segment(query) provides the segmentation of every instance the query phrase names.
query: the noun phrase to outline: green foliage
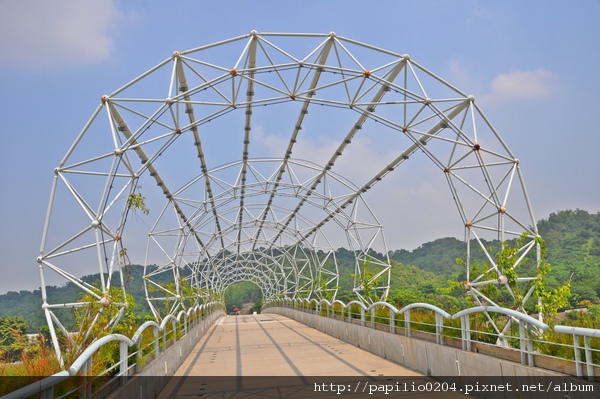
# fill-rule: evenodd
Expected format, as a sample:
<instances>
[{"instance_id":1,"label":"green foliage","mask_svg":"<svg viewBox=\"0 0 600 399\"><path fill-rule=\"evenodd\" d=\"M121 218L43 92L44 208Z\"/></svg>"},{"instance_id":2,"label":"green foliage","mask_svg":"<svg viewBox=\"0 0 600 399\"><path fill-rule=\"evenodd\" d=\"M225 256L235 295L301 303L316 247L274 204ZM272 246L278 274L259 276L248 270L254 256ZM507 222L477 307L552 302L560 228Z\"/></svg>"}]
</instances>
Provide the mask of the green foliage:
<instances>
[{"instance_id":1,"label":"green foliage","mask_svg":"<svg viewBox=\"0 0 600 399\"><path fill-rule=\"evenodd\" d=\"M543 340L557 344L551 344L537 345L536 350L543 354L568 359L574 359L573 342L573 336L569 334L561 334L557 333L553 330L554 325L560 325L596 329L600 329L600 305L587 304L587 309L580 309L572 310L549 321L550 328L543 334ZM600 348L600 338L591 338L591 344L593 348ZM600 364L600 353L596 351L592 352L593 359L593 363ZM582 347L584 343L580 341ZM584 358L584 353L581 358Z\"/></svg>"},{"instance_id":2,"label":"green foliage","mask_svg":"<svg viewBox=\"0 0 600 399\"><path fill-rule=\"evenodd\" d=\"M0 377L3 381L0 385L0 396L1 396L53 374L61 370L61 367L56 357L53 349L45 342L43 337L30 342L24 333L15 334L15 339L23 349L18 357L19 363L0 363ZM55 389L55 394L62 394L66 392L65 384L64 383ZM14 361L10 358L5 360ZM4 377L14 377L12 378L2 378Z\"/></svg>"},{"instance_id":3,"label":"green foliage","mask_svg":"<svg viewBox=\"0 0 600 399\"><path fill-rule=\"evenodd\" d=\"M133 209L135 213L139 209L145 216L149 215L150 211L147 207L145 203L146 197L141 194L141 192L133 192L128 196L127 201L127 205L128 209ZM142 187L138 185L135 189L141 190Z\"/></svg>"},{"instance_id":4,"label":"green foliage","mask_svg":"<svg viewBox=\"0 0 600 399\"><path fill-rule=\"evenodd\" d=\"M340 288L339 286L332 287L328 287L326 281L321 277L313 279L313 290L319 293L323 299L330 301L333 297L334 291Z\"/></svg>"},{"instance_id":5,"label":"green foliage","mask_svg":"<svg viewBox=\"0 0 600 399\"><path fill-rule=\"evenodd\" d=\"M91 341L112 332L124 334L129 337L133 336L136 328L141 323L141 319L134 314L133 310L136 306L135 300L132 295L128 293L124 294L123 289L118 287L111 287L107 293L103 294L99 292L97 294L107 301L103 304L93 295L85 292L78 301L87 305L75 308L75 318L80 331L75 337L75 346L83 348L89 345ZM110 322L122 312L119 323L113 327ZM91 328L91 334L86 334Z\"/></svg>"},{"instance_id":6,"label":"green foliage","mask_svg":"<svg viewBox=\"0 0 600 399\"><path fill-rule=\"evenodd\" d=\"M551 302L556 298L566 296L565 283L570 281L569 307L586 306L590 309L597 304L600 291L600 213L592 214L582 210L567 210L554 213L538 223L539 232L546 242L545 261L540 266L544 283L535 294L545 299L544 313L548 313L548 305L557 309L563 306ZM446 237L424 244L412 251L402 249L390 252L392 268L389 301L398 308L415 301L432 303L451 313L467 307L463 282L466 278L464 266L456 263L455 259L464 257L465 243L457 239ZM0 296L0 317L18 316L23 318L29 326L28 333L37 333L47 324L42 309L41 291L37 289L33 291L12 291ZM352 292L356 253L340 247L335 253L340 275L337 298L346 302L356 299L356 295ZM149 311L143 286L143 266L125 265L123 269L126 276L127 291L139 306L130 310L136 318L142 321ZM70 303L79 301L81 290L74 284L68 283L62 286L46 286L49 303ZM75 331L75 313L67 309L60 310L54 309L61 321L66 321L66 327L71 331ZM145 198L137 191L128 204L131 209L146 212ZM470 262L483 273L486 259L483 254L475 251ZM158 275L153 278L162 284L172 283L172 277ZM101 277L97 274L81 277L85 282L92 283ZM500 241L483 242L486 247L502 248ZM527 275L534 275L537 265L529 261ZM251 301L244 300L233 307L241 307L245 301L259 303L256 297ZM507 242L508 247L515 248L517 240ZM507 277L513 281L517 278L509 270ZM112 279L114 287L120 287L120 281ZM330 268L332 259L328 259L324 266ZM378 259L382 259L382 254L371 254ZM533 303L528 310L536 310ZM519 273L524 275L523 269L519 267ZM565 323L571 319L565 319L560 322ZM548 263L553 266L551 272ZM454 284L447 284L450 279Z\"/></svg>"},{"instance_id":7,"label":"green foliage","mask_svg":"<svg viewBox=\"0 0 600 399\"><path fill-rule=\"evenodd\" d=\"M416 266L422 270L432 273L446 275L452 275L457 271L455 259L464 257L465 249L465 242L452 237L447 237L438 239L434 241L423 244L418 248L412 251L408 251L403 249L390 252L390 258L403 264Z\"/></svg>"},{"instance_id":8,"label":"green foliage","mask_svg":"<svg viewBox=\"0 0 600 399\"><path fill-rule=\"evenodd\" d=\"M581 301L586 300L597 302L600 295L600 239L600 213L592 214L578 209L576 210L567 210L550 214L548 219L541 220L538 224L540 235L546 240L547 246L546 258L553 266L552 275L548 280L550 286L558 286L557 282L570 281L571 287L570 305L574 307Z\"/></svg>"},{"instance_id":9,"label":"green foliage","mask_svg":"<svg viewBox=\"0 0 600 399\"><path fill-rule=\"evenodd\" d=\"M263 305L263 299L259 299L250 309L249 311L252 315L255 311L258 315L261 311L261 309Z\"/></svg>"},{"instance_id":10,"label":"green foliage","mask_svg":"<svg viewBox=\"0 0 600 399\"><path fill-rule=\"evenodd\" d=\"M366 260L362 265L360 275L352 274L351 273L351 277L359 282L363 292L363 297L372 303L379 301L379 297L374 287L378 287L381 277L374 279L374 274L370 268L370 260Z\"/></svg>"},{"instance_id":11,"label":"green foliage","mask_svg":"<svg viewBox=\"0 0 600 399\"><path fill-rule=\"evenodd\" d=\"M539 248L539 261L535 256L521 257L523 248L530 238L529 234L525 232L518 239L511 242L503 242L495 256L497 271L486 263L481 264L476 262L471 265L471 275L475 276L483 274L485 281L499 280L497 284L489 284L478 287L479 291L487 297L492 299L500 306L525 311L524 303L527 299L527 295L533 288L533 293L528 302L533 302L537 297L543 301L541 307L536 302L534 306L537 312L543 311L545 315L555 315L559 309L567 307L570 294L570 285L568 281L559 287L550 288L547 281L547 276L551 269L550 264L545 261L547 250L546 242L540 236L534 237L534 242ZM526 271L530 275L535 275L536 279L523 282L519 280L518 269ZM449 287L443 292L453 292L462 283L455 281L449 281ZM506 283L500 282L497 272L506 277ZM499 289L505 283L512 295L506 290ZM457 257L457 263L461 265L465 262Z\"/></svg>"},{"instance_id":12,"label":"green foliage","mask_svg":"<svg viewBox=\"0 0 600 399\"><path fill-rule=\"evenodd\" d=\"M233 284L226 289L224 295L226 308L228 313L232 312L234 308L242 309L245 303L251 303L255 304L262 301L262 292L256 284L251 282L246 281Z\"/></svg>"},{"instance_id":13,"label":"green foliage","mask_svg":"<svg viewBox=\"0 0 600 399\"><path fill-rule=\"evenodd\" d=\"M155 298L155 294L159 297L164 297L167 298L162 301L162 306L157 306L164 316L165 315L182 310L186 310L192 307L200 301L200 299L198 295L192 287L189 280L184 276L180 275L177 280L177 282L164 280L161 284L162 289L152 284L148 284L148 293L151 298ZM182 306L183 308L178 309L177 306ZM175 298L178 294L180 298ZM174 301L178 299L178 303Z\"/></svg>"},{"instance_id":14,"label":"green foliage","mask_svg":"<svg viewBox=\"0 0 600 399\"><path fill-rule=\"evenodd\" d=\"M22 291L18 292L12 291L0 296L0 317L20 317L24 319L29 327L27 333L35 333L43 326L47 324L41 307L42 303L41 294L40 290L30 291Z\"/></svg>"},{"instance_id":15,"label":"green foliage","mask_svg":"<svg viewBox=\"0 0 600 399\"><path fill-rule=\"evenodd\" d=\"M26 322L22 317L4 317L0 318L0 355L5 359L13 362L19 360L23 351L26 347L27 341L25 335L28 330L28 326Z\"/></svg>"}]
</instances>

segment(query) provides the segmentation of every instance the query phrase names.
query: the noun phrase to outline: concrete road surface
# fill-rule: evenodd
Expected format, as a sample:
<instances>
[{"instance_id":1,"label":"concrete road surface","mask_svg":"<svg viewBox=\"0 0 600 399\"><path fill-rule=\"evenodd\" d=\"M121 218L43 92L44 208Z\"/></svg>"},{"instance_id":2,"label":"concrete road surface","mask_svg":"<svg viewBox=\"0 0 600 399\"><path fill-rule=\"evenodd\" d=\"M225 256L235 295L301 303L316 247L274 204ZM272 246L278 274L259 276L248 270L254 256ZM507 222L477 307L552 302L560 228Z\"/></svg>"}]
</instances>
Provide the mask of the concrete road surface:
<instances>
[{"instance_id":1,"label":"concrete road surface","mask_svg":"<svg viewBox=\"0 0 600 399\"><path fill-rule=\"evenodd\" d=\"M434 394L436 398L465 398L458 392L431 392L429 388L441 387L440 383L428 377L365 351L283 316L271 314L260 315L227 316L222 318L208 331L176 373L174 377L161 393L160 398L329 398L387 398L394 397L427 398Z\"/></svg>"}]
</instances>

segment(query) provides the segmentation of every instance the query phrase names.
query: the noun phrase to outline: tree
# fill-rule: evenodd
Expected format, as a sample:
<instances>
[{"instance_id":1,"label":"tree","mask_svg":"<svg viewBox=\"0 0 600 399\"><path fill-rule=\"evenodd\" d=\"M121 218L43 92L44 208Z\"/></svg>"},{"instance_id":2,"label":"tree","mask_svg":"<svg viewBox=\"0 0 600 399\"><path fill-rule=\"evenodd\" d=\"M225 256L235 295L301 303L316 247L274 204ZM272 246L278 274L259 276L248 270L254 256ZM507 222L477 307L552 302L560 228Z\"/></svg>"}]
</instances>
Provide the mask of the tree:
<instances>
[{"instance_id":1,"label":"tree","mask_svg":"<svg viewBox=\"0 0 600 399\"><path fill-rule=\"evenodd\" d=\"M566 282L562 286L555 288L550 288L546 278L551 269L550 264L545 261L547 249L545 241L539 236L533 238L538 250L535 258L531 256L527 257L522 250L529 236L526 231L514 242L503 242L495 257L495 267L477 264L471 265L471 272L476 275L480 270L484 276L483 281L493 282L477 287L479 294L471 293L467 300L472 303L475 297L478 304L493 305L513 309L523 313L534 310L541 315L550 316L556 315L559 309L567 307L570 294L570 282ZM492 334L487 334L483 339L492 342L496 333L498 338L497 343L504 346L506 342L501 336L510 332L513 327L513 319L485 312L475 318L476 325L474 329L484 331L486 326L493 330ZM473 289L469 282L448 281L450 288L438 291L448 293L463 284L469 294ZM521 269L528 270L535 275L534 279L519 279L516 267L517 263ZM457 257L457 263L463 264L463 260ZM537 297L540 301L534 301Z\"/></svg>"},{"instance_id":2,"label":"tree","mask_svg":"<svg viewBox=\"0 0 600 399\"><path fill-rule=\"evenodd\" d=\"M29 328L25 320L20 317L9 316L0 318L0 350L6 359L14 362L18 360L27 345L27 339L26 334Z\"/></svg>"},{"instance_id":3,"label":"tree","mask_svg":"<svg viewBox=\"0 0 600 399\"><path fill-rule=\"evenodd\" d=\"M380 281L381 277L374 279L374 274L370 268L370 260L366 260L362 265L362 269L360 275L352 274L351 273L351 277L360 283L358 289L363 292L362 296L365 301L372 303L379 301L378 293L376 292L376 288Z\"/></svg>"}]
</instances>

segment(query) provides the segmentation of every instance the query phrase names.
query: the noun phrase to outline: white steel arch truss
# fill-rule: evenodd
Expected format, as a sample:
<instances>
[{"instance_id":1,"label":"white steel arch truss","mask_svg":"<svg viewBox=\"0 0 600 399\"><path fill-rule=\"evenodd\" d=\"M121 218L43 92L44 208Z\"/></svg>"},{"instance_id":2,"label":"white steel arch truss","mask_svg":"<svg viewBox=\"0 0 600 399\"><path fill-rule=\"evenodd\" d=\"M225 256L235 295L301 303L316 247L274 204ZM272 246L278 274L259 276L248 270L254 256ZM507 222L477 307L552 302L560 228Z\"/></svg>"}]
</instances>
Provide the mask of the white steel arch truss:
<instances>
[{"instance_id":1,"label":"white steel arch truss","mask_svg":"<svg viewBox=\"0 0 600 399\"><path fill-rule=\"evenodd\" d=\"M56 169L38 260L46 318L50 326L64 328L54 309L84 304L53 303L45 288L45 273L50 270L79 288L104 307L116 306L120 309L105 329L112 329L128 305L111 299L116 280L125 295L123 268L130 258L147 264L145 283L150 306L158 318L220 293L231 283L245 280L257 283L266 298L282 296L335 297L339 280L334 248L340 237L355 255L354 291L365 302L386 298L389 287L390 266L382 225L363 197L371 188L416 155L424 154L446 179L466 231L467 288L477 304L495 304L480 287L491 284L503 286L506 272L496 265L493 250L487 248L482 238L492 236L501 242L527 233L527 243L521 250L523 260L530 253L539 260L536 226L518 161L473 99L405 55L332 34L252 33L182 52L178 52L112 93L105 96ZM345 160L363 136L394 155L369 159L366 152L348 164ZM474 239L492 265L481 275L470 275L470 239ZM101 281L92 284L77 277L91 262L101 274ZM329 134L335 145L307 146L310 140L319 142L319 134ZM152 225L144 215L150 208L155 221ZM363 167L372 171L365 180L360 172ZM375 249L384 253L383 259L371 255ZM141 234L149 237L146 245L138 241ZM519 277L525 281L536 280L534 275ZM533 288L518 308L531 296Z\"/></svg>"},{"instance_id":2,"label":"white steel arch truss","mask_svg":"<svg viewBox=\"0 0 600 399\"><path fill-rule=\"evenodd\" d=\"M183 278L172 271L191 270L186 278L195 289L188 291L190 298L184 298L180 290L171 288L177 285L171 278L159 294L155 295L156 289L149 296L153 311L160 319L166 308L162 304L188 301L190 306L196 300L207 300L209 296L222 293L233 282L246 280L254 282L261 288L265 298L286 297L302 297L335 298L339 283L339 273L335 256L335 248L322 229L326 218L344 233L348 246L355 251L357 268L369 259L379 271L379 276L373 276L370 280L385 281L374 288L377 298L363 298L368 301L386 297L389 281L389 260L382 261L369 255L369 250L382 241L382 226L360 195L351 205L340 211L343 202L358 191L358 187L330 171L324 174L319 166L306 161L262 158L234 162L199 175L175 192L149 233L149 248L157 246L164 255L164 261L147 273L148 283L157 288L162 285L152 278L166 273L174 278ZM188 216L189 225L182 222L174 210L175 202ZM308 185L316 179L321 179L324 190L309 190ZM200 238L202 246L189 234L192 228ZM219 186L219 192L211 188L212 197L209 201L208 186ZM369 217L357 218L358 209L362 209ZM230 184L221 175L237 176ZM302 210L297 209L298 197L303 198ZM243 183L240 177L245 169L248 175ZM176 248L174 253L169 253L163 248ZM358 286L357 293L361 296L361 290ZM330 191L335 186L335 195ZM203 200L190 199L194 196Z\"/></svg>"}]
</instances>

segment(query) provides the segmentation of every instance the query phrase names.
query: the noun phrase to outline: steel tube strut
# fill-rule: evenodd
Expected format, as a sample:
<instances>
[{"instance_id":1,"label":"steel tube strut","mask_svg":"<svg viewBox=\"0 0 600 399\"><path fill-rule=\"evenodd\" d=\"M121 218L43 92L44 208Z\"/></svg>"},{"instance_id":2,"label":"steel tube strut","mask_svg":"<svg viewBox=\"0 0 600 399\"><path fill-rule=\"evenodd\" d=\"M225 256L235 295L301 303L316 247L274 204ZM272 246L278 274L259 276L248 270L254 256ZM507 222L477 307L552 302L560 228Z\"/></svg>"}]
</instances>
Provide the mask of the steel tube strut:
<instances>
[{"instance_id":1,"label":"steel tube strut","mask_svg":"<svg viewBox=\"0 0 600 399\"><path fill-rule=\"evenodd\" d=\"M218 215L216 208L207 166L203 149L194 114L193 106L190 97L188 84L179 54L178 53L175 60L177 75L179 82L179 90L183 92L183 96L185 101L186 112L188 116L194 139L194 144L196 148L202 172L205 177L205 188L212 211L215 222L215 226L218 234L221 239L221 246L225 248Z\"/></svg>"},{"instance_id":2,"label":"steel tube strut","mask_svg":"<svg viewBox=\"0 0 600 399\"><path fill-rule=\"evenodd\" d=\"M279 237L293 219L298 213L300 209L308 199L309 197L320 183L323 177L334 165L336 161L342 154L345 148L350 144L353 137L361 128L364 122L375 109L377 103L379 103L389 88L389 84L393 82L402 69L406 64L406 60L402 59L396 65L388 74L382 85L374 96L371 102L373 105L369 106L366 110L362 112L358 119L325 166L293 211L284 225L279 231L273 240L271 246L276 242ZM317 228L323 227L320 223ZM298 242L302 240L301 238Z\"/></svg>"},{"instance_id":3,"label":"steel tube strut","mask_svg":"<svg viewBox=\"0 0 600 399\"><path fill-rule=\"evenodd\" d=\"M237 219L238 225L237 248L238 255L240 253L242 237L245 194L246 186L246 176L247 170L249 149L252 114L252 102L254 95L254 81L256 61L257 38L254 34L250 40L250 45L247 57L248 69L248 83L246 95L247 101L245 116L244 136L243 147L241 176L240 203ZM232 84L233 84L235 77L232 70Z\"/></svg>"},{"instance_id":4,"label":"steel tube strut","mask_svg":"<svg viewBox=\"0 0 600 399\"><path fill-rule=\"evenodd\" d=\"M266 206L263 212L263 216L254 238L255 242L258 238L262 230L274 199L278 187L281 181L282 177L292 153L292 149L297 141L297 137L301 129L305 117L308 113L308 108L315 93L314 89L316 88L323 71L322 68L317 67L307 91L306 98L303 103L290 139L284 156L283 161L277 172L276 178ZM325 43L318 59L318 65L321 66L325 65L334 41L330 38ZM253 247L255 250L256 243Z\"/></svg>"},{"instance_id":5,"label":"steel tube strut","mask_svg":"<svg viewBox=\"0 0 600 399\"><path fill-rule=\"evenodd\" d=\"M145 153L141 146L137 145L137 142L127 124L121 116L114 104L108 98L105 101L110 110L111 115L131 145L143 164L148 170L150 174L155 180L158 186L162 188L163 193L169 202L170 201L174 207L178 215L194 237L199 245L203 247L204 243L177 202L157 171L153 164L148 162L149 158Z\"/></svg>"},{"instance_id":6,"label":"steel tube strut","mask_svg":"<svg viewBox=\"0 0 600 399\"><path fill-rule=\"evenodd\" d=\"M338 214L363 193L367 191L387 174L394 170L397 165L409 158L412 153L422 146L426 145L429 140L446 125L448 120L451 120L462 112L468 105L471 100L466 100L446 116L447 119L441 120L424 135L405 150L383 169L378 173L351 196L350 196L342 203L340 207L335 209L326 217L299 239L304 240L306 239L331 219Z\"/></svg>"}]
</instances>

